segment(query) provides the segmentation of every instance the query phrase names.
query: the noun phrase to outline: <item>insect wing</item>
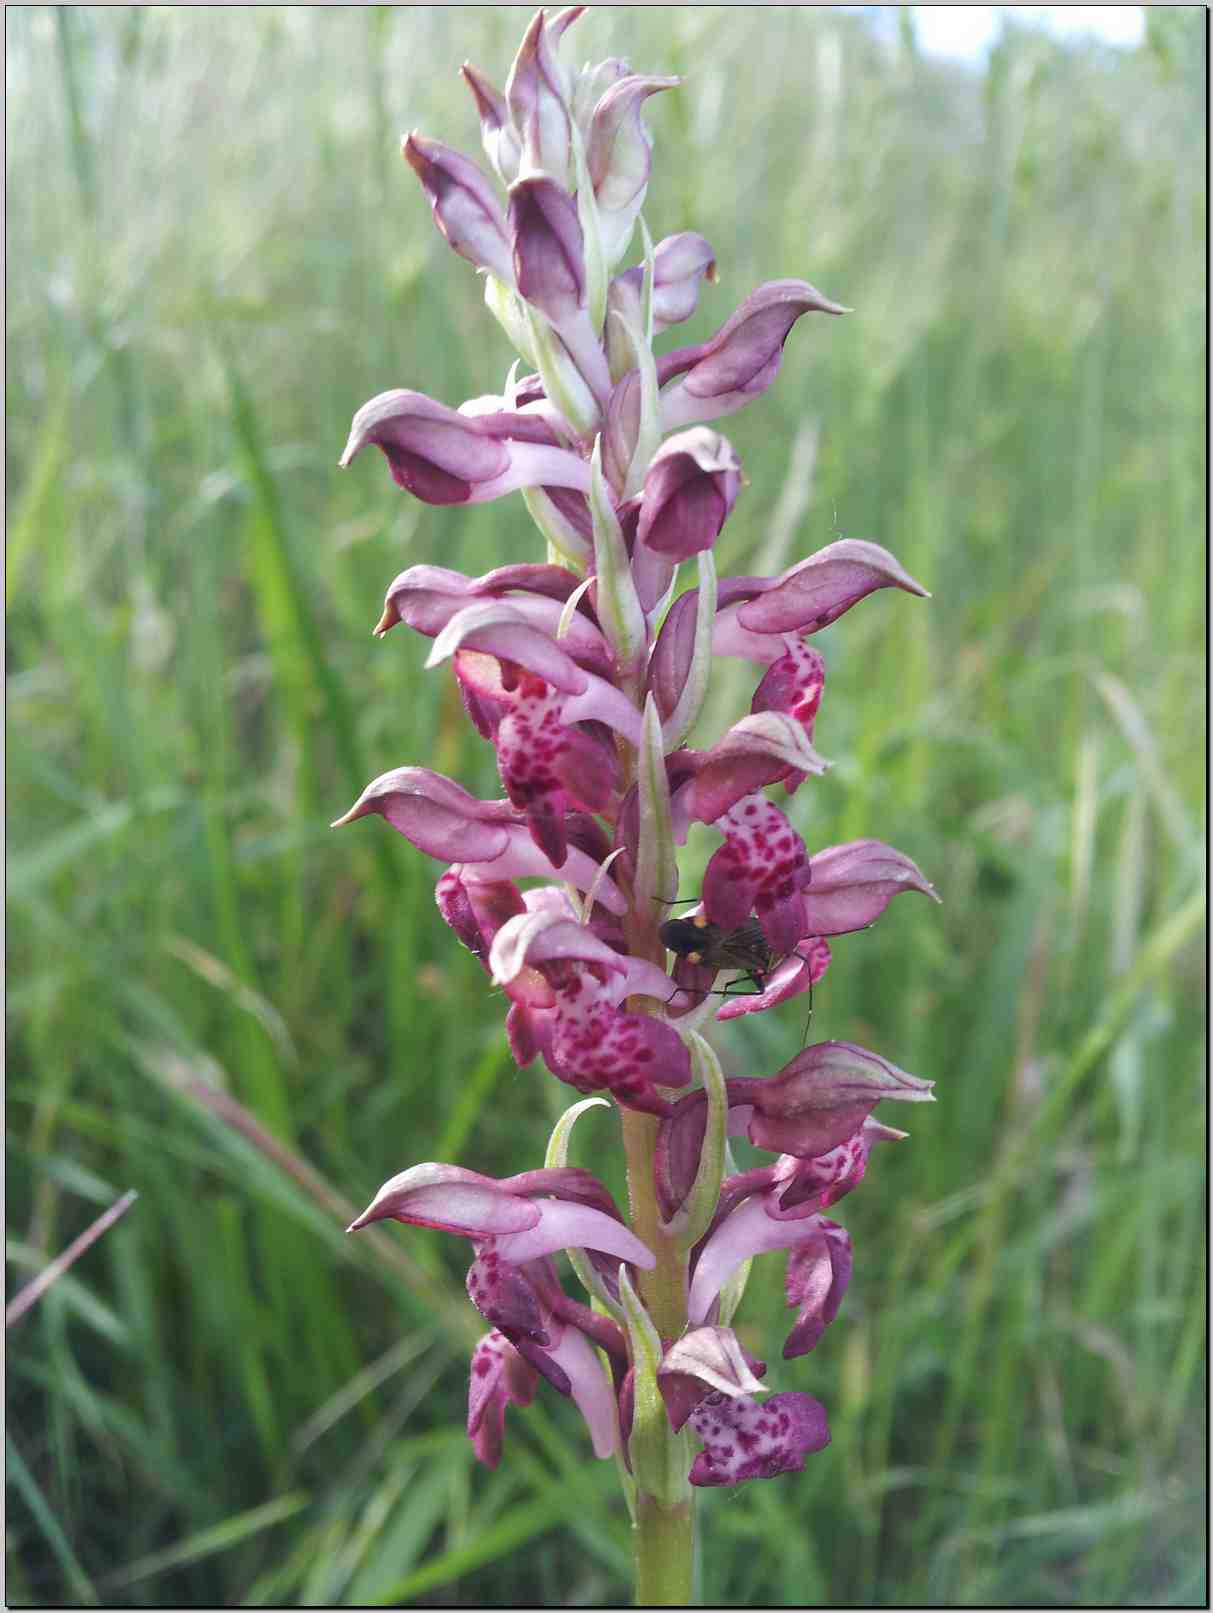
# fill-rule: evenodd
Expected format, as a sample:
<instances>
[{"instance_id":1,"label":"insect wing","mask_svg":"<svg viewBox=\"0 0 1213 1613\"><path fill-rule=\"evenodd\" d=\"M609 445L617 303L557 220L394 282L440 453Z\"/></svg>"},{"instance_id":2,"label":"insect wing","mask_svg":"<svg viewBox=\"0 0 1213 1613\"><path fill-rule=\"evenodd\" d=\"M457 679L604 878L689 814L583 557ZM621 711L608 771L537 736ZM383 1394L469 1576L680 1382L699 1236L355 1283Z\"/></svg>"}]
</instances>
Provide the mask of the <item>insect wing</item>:
<instances>
[{"instance_id":1,"label":"insect wing","mask_svg":"<svg viewBox=\"0 0 1213 1613\"><path fill-rule=\"evenodd\" d=\"M735 969L756 977L762 977L770 971L776 960L758 919L751 919L731 931L719 934L713 947L712 964L721 969Z\"/></svg>"}]
</instances>

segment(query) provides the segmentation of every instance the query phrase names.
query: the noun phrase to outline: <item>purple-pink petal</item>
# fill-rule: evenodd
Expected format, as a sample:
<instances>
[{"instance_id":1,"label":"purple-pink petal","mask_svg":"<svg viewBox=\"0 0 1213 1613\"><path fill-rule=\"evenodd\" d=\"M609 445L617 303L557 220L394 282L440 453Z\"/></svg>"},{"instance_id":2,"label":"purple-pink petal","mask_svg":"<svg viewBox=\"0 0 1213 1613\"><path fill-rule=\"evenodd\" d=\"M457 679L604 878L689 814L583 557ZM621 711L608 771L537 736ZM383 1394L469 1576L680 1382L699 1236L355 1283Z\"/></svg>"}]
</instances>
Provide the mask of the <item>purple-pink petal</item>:
<instances>
[{"instance_id":1,"label":"purple-pink petal","mask_svg":"<svg viewBox=\"0 0 1213 1613\"><path fill-rule=\"evenodd\" d=\"M659 449L646 472L637 533L638 540L656 552L681 561L713 545L734 504L741 484L740 463L727 439L705 427L696 427L668 439Z\"/></svg>"},{"instance_id":2,"label":"purple-pink petal","mask_svg":"<svg viewBox=\"0 0 1213 1613\"><path fill-rule=\"evenodd\" d=\"M589 491L589 468L579 456L556 445L549 426L537 416L506 413L465 415L418 393L399 389L377 395L356 412L340 463L344 469L368 443L381 448L396 483L426 503L438 505L484 502L524 487L551 485Z\"/></svg>"},{"instance_id":3,"label":"purple-pink petal","mask_svg":"<svg viewBox=\"0 0 1213 1613\"><path fill-rule=\"evenodd\" d=\"M641 116L642 104L649 95L678 86L679 78L631 74L619 80L604 93L593 113L587 145L587 160L590 176L599 206L607 212L619 212L629 207L647 185L651 163L651 144Z\"/></svg>"},{"instance_id":4,"label":"purple-pink petal","mask_svg":"<svg viewBox=\"0 0 1213 1613\"><path fill-rule=\"evenodd\" d=\"M804 281L784 280L766 283L750 294L715 336L703 345L664 355L658 378L678 377L661 394L663 429L669 431L734 412L768 389L777 374L784 343L795 321L808 311L845 312Z\"/></svg>"},{"instance_id":5,"label":"purple-pink petal","mask_svg":"<svg viewBox=\"0 0 1213 1613\"><path fill-rule=\"evenodd\" d=\"M540 1225L541 1209L525 1199L504 1191L498 1182L470 1170L437 1162L417 1165L389 1179L379 1190L369 1207L349 1227L350 1232L382 1219L394 1219L409 1224L430 1227L477 1239L522 1232Z\"/></svg>"},{"instance_id":6,"label":"purple-pink petal","mask_svg":"<svg viewBox=\"0 0 1213 1613\"><path fill-rule=\"evenodd\" d=\"M733 1209L709 1236L701 1251L690 1287L688 1299L688 1318L694 1326L707 1321L724 1283L744 1261L764 1252L791 1247L810 1238L814 1233L806 1218L775 1219L767 1208L765 1195L755 1194Z\"/></svg>"},{"instance_id":7,"label":"purple-pink petal","mask_svg":"<svg viewBox=\"0 0 1213 1613\"><path fill-rule=\"evenodd\" d=\"M649 1270L657 1263L655 1257L640 1240L616 1219L591 1206L553 1199L530 1200L539 1213L537 1223L519 1232L496 1237L495 1246L501 1258L515 1264L521 1264L566 1248L593 1248Z\"/></svg>"},{"instance_id":8,"label":"purple-pink petal","mask_svg":"<svg viewBox=\"0 0 1213 1613\"><path fill-rule=\"evenodd\" d=\"M586 1422L595 1456L604 1459L614 1454L618 1440L618 1417L616 1403L593 1346L575 1326L565 1326L562 1334L547 1352L566 1375L570 1394Z\"/></svg>"}]
</instances>

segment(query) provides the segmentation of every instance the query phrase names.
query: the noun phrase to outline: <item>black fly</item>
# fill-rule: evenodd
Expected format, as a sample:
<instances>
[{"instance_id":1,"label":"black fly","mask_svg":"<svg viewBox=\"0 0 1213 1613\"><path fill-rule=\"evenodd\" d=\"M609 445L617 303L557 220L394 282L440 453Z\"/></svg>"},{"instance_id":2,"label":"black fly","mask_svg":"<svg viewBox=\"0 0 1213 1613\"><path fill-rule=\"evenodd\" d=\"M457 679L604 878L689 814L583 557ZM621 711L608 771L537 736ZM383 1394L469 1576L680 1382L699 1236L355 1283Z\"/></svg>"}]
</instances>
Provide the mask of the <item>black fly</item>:
<instances>
[{"instance_id":1,"label":"black fly","mask_svg":"<svg viewBox=\"0 0 1213 1613\"><path fill-rule=\"evenodd\" d=\"M750 983L760 995L765 988L767 975L784 959L773 951L757 919L753 918L732 930L726 930L701 914L688 919L670 919L660 926L659 934L662 944L679 958L689 963L716 971L739 970L741 978L732 982L719 995L733 995L732 985ZM808 1029L813 1015L813 989L811 981L808 990L808 1013L801 1042L807 1042Z\"/></svg>"},{"instance_id":2,"label":"black fly","mask_svg":"<svg viewBox=\"0 0 1213 1613\"><path fill-rule=\"evenodd\" d=\"M671 919L661 925L659 933L663 945L682 960L716 971L737 970L760 991L764 988L765 978L780 960L770 946L757 919L751 919L732 930L727 930L701 915L686 919Z\"/></svg>"}]
</instances>

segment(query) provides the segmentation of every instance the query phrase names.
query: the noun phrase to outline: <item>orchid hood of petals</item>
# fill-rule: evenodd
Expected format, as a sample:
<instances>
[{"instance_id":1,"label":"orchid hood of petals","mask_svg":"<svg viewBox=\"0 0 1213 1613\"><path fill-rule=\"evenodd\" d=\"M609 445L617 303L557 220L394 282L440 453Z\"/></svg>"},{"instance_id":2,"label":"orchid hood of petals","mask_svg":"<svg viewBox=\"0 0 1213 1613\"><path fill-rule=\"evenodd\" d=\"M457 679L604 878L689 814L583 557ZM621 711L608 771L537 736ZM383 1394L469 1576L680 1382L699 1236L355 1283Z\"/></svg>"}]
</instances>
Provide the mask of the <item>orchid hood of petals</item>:
<instances>
[{"instance_id":1,"label":"orchid hood of petals","mask_svg":"<svg viewBox=\"0 0 1213 1613\"><path fill-rule=\"evenodd\" d=\"M433 1163L414 1166L384 1183L366 1211L351 1224L350 1232L384 1219L443 1230L481 1242L491 1239L495 1257L517 1266L568 1247L593 1248L650 1270L656 1258L617 1218L583 1201L583 1192L570 1201L552 1197L527 1198L493 1179L459 1167ZM548 1171L549 1190L557 1188L558 1171ZM574 1181L579 1188L581 1172L574 1172Z\"/></svg>"},{"instance_id":2,"label":"orchid hood of petals","mask_svg":"<svg viewBox=\"0 0 1213 1613\"><path fill-rule=\"evenodd\" d=\"M903 891L919 891L938 903L939 895L910 857L877 840L859 840L823 850L810 860L811 884L803 894L805 932L816 935L846 934L866 927L878 919L895 895Z\"/></svg>"},{"instance_id":3,"label":"orchid hood of petals","mask_svg":"<svg viewBox=\"0 0 1213 1613\"><path fill-rule=\"evenodd\" d=\"M687 231L664 239L654 248L653 293L653 318L655 330L660 331L689 319L696 309L701 281L715 282L717 278L714 250L702 235ZM643 276L640 268L627 273Z\"/></svg>"},{"instance_id":4,"label":"orchid hood of petals","mask_svg":"<svg viewBox=\"0 0 1213 1613\"><path fill-rule=\"evenodd\" d=\"M619 79L607 89L597 104L591 120L587 153L587 162L599 207L609 213L626 210L646 188L651 166L651 141L641 115L644 100L655 93L677 87L681 81L677 77L631 74Z\"/></svg>"},{"instance_id":5,"label":"orchid hood of petals","mask_svg":"<svg viewBox=\"0 0 1213 1613\"><path fill-rule=\"evenodd\" d=\"M659 368L659 377L676 376L661 392L662 429L667 432L735 412L769 389L778 372L783 346L792 327L801 316L814 310L838 315L847 311L802 280L783 280L765 283L748 296L715 336L702 346L664 355Z\"/></svg>"},{"instance_id":6,"label":"orchid hood of petals","mask_svg":"<svg viewBox=\"0 0 1213 1613\"><path fill-rule=\"evenodd\" d=\"M753 1105L746 1127L749 1140L758 1147L811 1160L840 1145L860 1128L877 1103L885 1099L915 1102L933 1102L933 1082L918 1078L854 1043L830 1040L801 1050L775 1077L734 1079L728 1086L730 1107Z\"/></svg>"},{"instance_id":7,"label":"orchid hood of petals","mask_svg":"<svg viewBox=\"0 0 1213 1613\"><path fill-rule=\"evenodd\" d=\"M396 483L425 503L440 505L486 502L522 488L550 485L589 491L589 468L580 457L557 444L550 428L537 416L506 412L468 416L414 391L396 390L377 395L356 412L340 463L344 469L368 443L381 448Z\"/></svg>"},{"instance_id":8,"label":"orchid hood of petals","mask_svg":"<svg viewBox=\"0 0 1213 1613\"><path fill-rule=\"evenodd\" d=\"M534 844L524 816L507 801L485 802L473 797L446 777L424 768L406 767L386 773L370 783L351 809L333 824L335 828L372 814L379 815L420 850L444 862L464 864L467 876L495 881L528 876L563 878L585 892L593 886L602 905L619 916L627 912L627 897L584 851L570 844L564 863L559 868Z\"/></svg>"},{"instance_id":9,"label":"orchid hood of petals","mask_svg":"<svg viewBox=\"0 0 1213 1613\"><path fill-rule=\"evenodd\" d=\"M700 822L715 823L753 793L790 775L823 774L832 765L817 753L810 742L801 719L781 711L758 711L738 720L712 748L699 756L694 779L687 787L680 807Z\"/></svg>"},{"instance_id":10,"label":"orchid hood of petals","mask_svg":"<svg viewBox=\"0 0 1213 1613\"><path fill-rule=\"evenodd\" d=\"M817 631L831 624L867 595L884 587L895 587L920 597L930 597L926 589L915 580L886 549L864 540L843 539L829 545L786 571L775 584L738 607L738 624L748 632L762 634Z\"/></svg>"},{"instance_id":11,"label":"orchid hood of petals","mask_svg":"<svg viewBox=\"0 0 1213 1613\"><path fill-rule=\"evenodd\" d=\"M692 1486L721 1486L803 1470L806 1455L822 1450L831 1441L825 1408L809 1394L785 1390L761 1404L748 1396L733 1399L723 1395L712 1395L690 1417L691 1426L705 1446L696 1457L688 1478Z\"/></svg>"},{"instance_id":12,"label":"orchid hood of petals","mask_svg":"<svg viewBox=\"0 0 1213 1613\"><path fill-rule=\"evenodd\" d=\"M741 483L740 463L727 439L702 425L672 436L659 448L646 473L636 538L651 550L681 561L712 547L735 502Z\"/></svg>"},{"instance_id":13,"label":"orchid hood of petals","mask_svg":"<svg viewBox=\"0 0 1213 1613\"><path fill-rule=\"evenodd\" d=\"M506 922L495 936L490 957L490 966L494 983L506 986L527 966L538 966L558 959L596 963L623 976L627 973L627 961L600 939L587 927L557 913L520 913Z\"/></svg>"}]
</instances>

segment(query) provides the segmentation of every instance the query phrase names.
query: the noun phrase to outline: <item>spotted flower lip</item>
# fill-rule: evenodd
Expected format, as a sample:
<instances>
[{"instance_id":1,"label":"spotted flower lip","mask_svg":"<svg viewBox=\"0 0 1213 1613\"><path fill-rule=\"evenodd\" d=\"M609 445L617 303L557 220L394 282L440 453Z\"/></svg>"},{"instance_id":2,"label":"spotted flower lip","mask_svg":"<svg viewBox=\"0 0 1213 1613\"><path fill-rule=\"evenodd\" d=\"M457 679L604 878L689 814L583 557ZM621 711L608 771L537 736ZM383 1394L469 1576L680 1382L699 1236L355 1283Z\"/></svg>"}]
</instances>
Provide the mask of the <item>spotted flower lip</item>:
<instances>
[{"instance_id":1,"label":"spotted flower lip","mask_svg":"<svg viewBox=\"0 0 1213 1613\"><path fill-rule=\"evenodd\" d=\"M498 1466L503 1449L505 1413L508 1405L524 1407L531 1403L539 1380L537 1370L523 1359L502 1332L494 1328L481 1339L473 1353L469 1382L467 1429L478 1459L492 1470Z\"/></svg>"},{"instance_id":2,"label":"spotted flower lip","mask_svg":"<svg viewBox=\"0 0 1213 1613\"><path fill-rule=\"evenodd\" d=\"M765 1365L749 1356L731 1328L712 1326L693 1329L682 1335L666 1351L657 1372L657 1382L673 1428L678 1431L708 1395L717 1394L733 1397L764 1392L759 1379L766 1374Z\"/></svg>"},{"instance_id":3,"label":"spotted flower lip","mask_svg":"<svg viewBox=\"0 0 1213 1613\"><path fill-rule=\"evenodd\" d=\"M803 1470L806 1455L822 1450L831 1442L827 1414L820 1402L804 1392L784 1391L759 1404L751 1397L732 1398L714 1394L690 1416L691 1426L705 1444L690 1470L690 1484L698 1486L734 1485L754 1478L768 1478Z\"/></svg>"}]
</instances>

